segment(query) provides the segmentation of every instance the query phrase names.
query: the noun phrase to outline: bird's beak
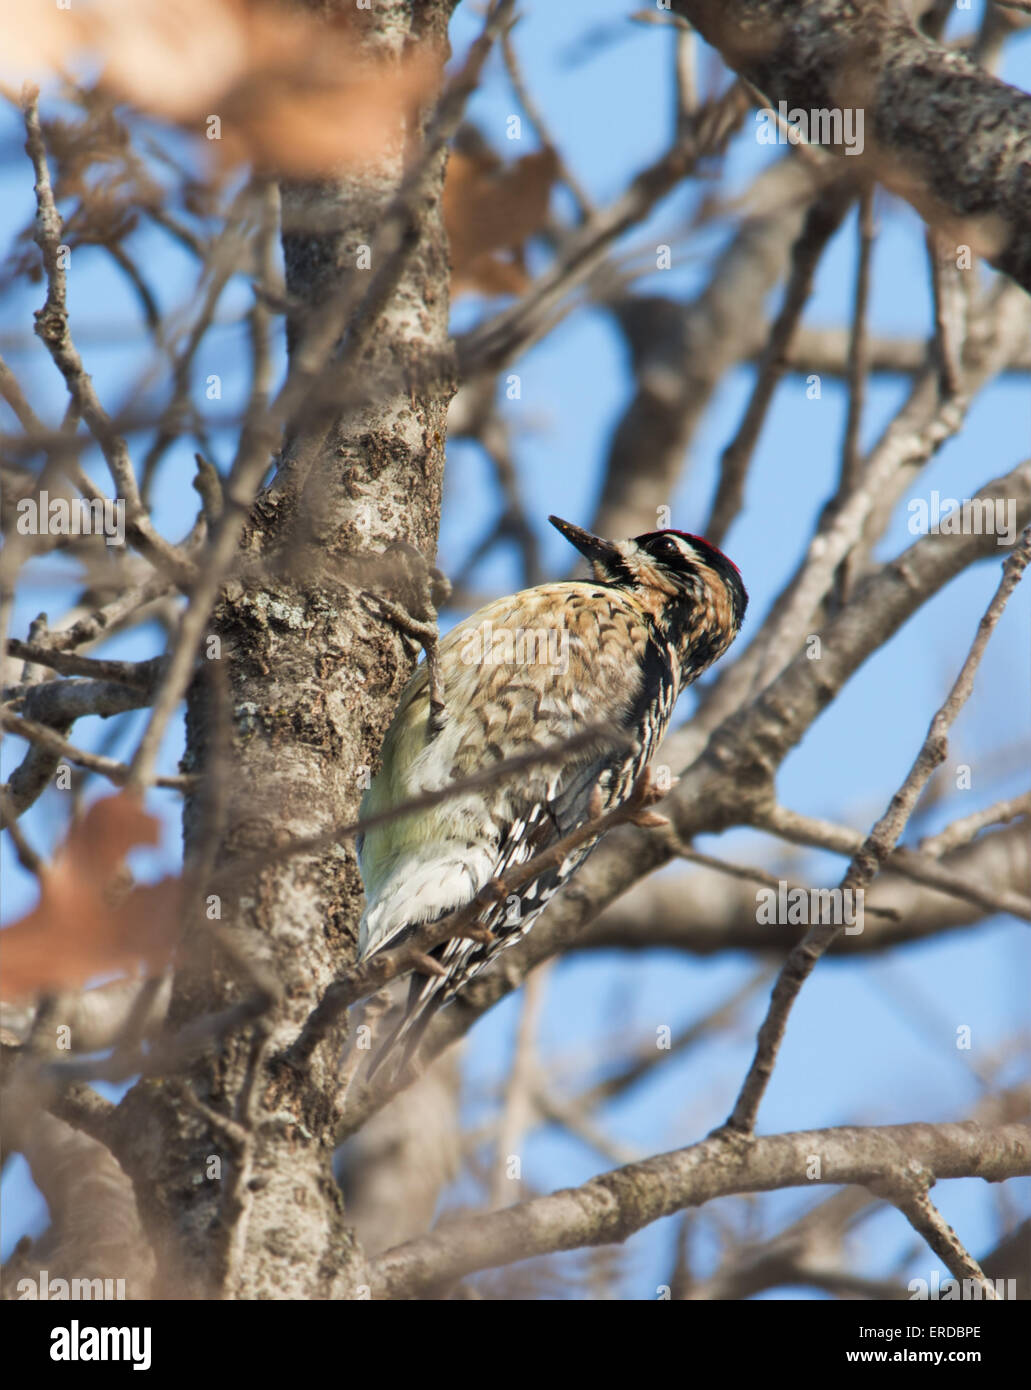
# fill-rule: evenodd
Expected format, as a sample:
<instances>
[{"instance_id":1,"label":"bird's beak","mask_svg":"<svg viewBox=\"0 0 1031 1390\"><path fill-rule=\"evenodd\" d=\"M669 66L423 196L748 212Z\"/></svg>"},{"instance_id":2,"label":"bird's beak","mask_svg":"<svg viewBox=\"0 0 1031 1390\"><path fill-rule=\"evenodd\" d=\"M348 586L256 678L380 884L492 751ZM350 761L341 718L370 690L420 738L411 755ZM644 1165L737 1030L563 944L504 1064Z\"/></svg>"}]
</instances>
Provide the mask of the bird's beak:
<instances>
[{"instance_id":1,"label":"bird's beak","mask_svg":"<svg viewBox=\"0 0 1031 1390\"><path fill-rule=\"evenodd\" d=\"M622 554L615 542L597 536L554 515L549 515L548 520L589 562L606 574L610 573L616 564L622 560Z\"/></svg>"}]
</instances>

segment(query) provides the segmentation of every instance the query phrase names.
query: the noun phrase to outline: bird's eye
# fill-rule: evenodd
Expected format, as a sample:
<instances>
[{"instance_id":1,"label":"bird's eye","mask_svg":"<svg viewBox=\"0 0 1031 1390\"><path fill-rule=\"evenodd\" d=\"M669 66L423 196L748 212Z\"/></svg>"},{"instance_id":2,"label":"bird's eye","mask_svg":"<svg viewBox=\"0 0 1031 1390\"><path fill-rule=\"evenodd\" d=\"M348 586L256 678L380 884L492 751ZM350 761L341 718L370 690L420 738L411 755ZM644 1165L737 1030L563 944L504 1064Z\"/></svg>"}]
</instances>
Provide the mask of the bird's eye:
<instances>
[{"instance_id":1,"label":"bird's eye","mask_svg":"<svg viewBox=\"0 0 1031 1390\"><path fill-rule=\"evenodd\" d=\"M668 537L663 539L660 545L660 549L663 554L674 556L680 556L680 548L673 538Z\"/></svg>"}]
</instances>

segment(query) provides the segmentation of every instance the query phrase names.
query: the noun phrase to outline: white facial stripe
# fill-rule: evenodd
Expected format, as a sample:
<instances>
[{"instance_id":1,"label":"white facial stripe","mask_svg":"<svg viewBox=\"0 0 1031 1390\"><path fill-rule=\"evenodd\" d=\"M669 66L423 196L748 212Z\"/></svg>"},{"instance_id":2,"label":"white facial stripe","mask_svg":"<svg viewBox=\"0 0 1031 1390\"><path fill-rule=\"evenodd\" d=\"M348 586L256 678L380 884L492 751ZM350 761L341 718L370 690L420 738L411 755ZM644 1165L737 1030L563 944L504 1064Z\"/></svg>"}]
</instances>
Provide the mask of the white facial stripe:
<instances>
[{"instance_id":1,"label":"white facial stripe","mask_svg":"<svg viewBox=\"0 0 1031 1390\"><path fill-rule=\"evenodd\" d=\"M669 547L674 547L684 559L690 562L697 562L699 558L696 548L688 541L677 535L668 533L659 541L656 552L658 557L669 562L672 558Z\"/></svg>"}]
</instances>

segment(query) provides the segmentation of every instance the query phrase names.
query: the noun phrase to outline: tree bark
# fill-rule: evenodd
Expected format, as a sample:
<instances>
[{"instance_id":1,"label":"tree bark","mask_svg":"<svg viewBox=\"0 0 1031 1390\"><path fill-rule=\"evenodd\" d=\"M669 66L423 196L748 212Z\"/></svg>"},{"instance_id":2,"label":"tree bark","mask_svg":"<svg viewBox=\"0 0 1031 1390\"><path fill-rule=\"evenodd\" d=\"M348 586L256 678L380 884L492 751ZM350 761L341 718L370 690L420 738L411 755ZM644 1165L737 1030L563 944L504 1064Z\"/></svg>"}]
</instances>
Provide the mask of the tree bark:
<instances>
[{"instance_id":1,"label":"tree bark","mask_svg":"<svg viewBox=\"0 0 1031 1390\"><path fill-rule=\"evenodd\" d=\"M214 853L220 879L257 852L320 834L357 816L362 791L416 654L363 600L360 564L392 542L406 542L433 564L439 523L446 411L453 387L438 365L448 360L448 257L440 207L443 154L403 249L392 292L377 312L366 347L341 381L339 400L353 402L357 376L365 399L304 421L287 442L273 481L250 516L236 575L225 587L212 619L231 713L227 747L220 750L214 682L197 677L188 699L186 769L225 759L218 807L188 799L183 817L187 867ZM188 1080L200 1107L164 1080L142 1080L121 1108L119 1151L145 1199L143 1214L166 1276L165 1294L199 1297L316 1299L353 1296L363 1283L364 1260L349 1230L330 1164L340 1106L339 1061L346 1023L317 1051L303 1075L267 1061L292 1039L330 981L353 959L362 891L352 847L338 846L271 865L219 901L221 930L280 981L283 998L264 1028L233 1037L192 1066ZM291 353L295 354L307 311L354 278L375 276L376 231L400 186L408 155L401 133L390 155L333 180L284 186L281 191ZM214 925L200 909L188 927L169 1017L175 1027L243 997L249 984L210 946ZM381 0L357 17L363 49L378 62L397 63L415 44L445 50L451 0ZM250 1138L217 1121L216 1114L238 1123ZM338 16L351 8L338 0L328 8Z\"/></svg>"},{"instance_id":2,"label":"tree bark","mask_svg":"<svg viewBox=\"0 0 1031 1390\"><path fill-rule=\"evenodd\" d=\"M864 112L863 156L844 159L910 202L928 223L940 227L1031 291L1031 106L1031 96L992 77L963 55L920 34L906 15L881 0L676 0L673 9L685 18L774 106L783 101L789 110L847 109Z\"/></svg>"}]
</instances>

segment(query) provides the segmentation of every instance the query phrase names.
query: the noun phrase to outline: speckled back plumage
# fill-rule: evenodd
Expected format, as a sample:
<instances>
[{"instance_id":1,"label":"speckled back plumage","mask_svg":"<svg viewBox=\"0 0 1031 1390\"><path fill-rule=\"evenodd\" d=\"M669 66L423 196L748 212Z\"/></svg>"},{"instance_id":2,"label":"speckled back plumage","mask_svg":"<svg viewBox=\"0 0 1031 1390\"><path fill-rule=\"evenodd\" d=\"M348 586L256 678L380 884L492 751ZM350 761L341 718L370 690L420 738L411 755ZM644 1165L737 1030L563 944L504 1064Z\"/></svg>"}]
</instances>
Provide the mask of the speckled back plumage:
<instances>
[{"instance_id":1,"label":"speckled back plumage","mask_svg":"<svg viewBox=\"0 0 1031 1390\"><path fill-rule=\"evenodd\" d=\"M608 723L632 735L632 745L613 746L611 738L579 749L565 762L502 780L487 793L480 790L371 829L358 846L367 902L359 933L359 957L402 944L417 925L438 919L468 903L488 882L543 851L587 820L595 786L605 811L624 803L662 738L681 690L725 650L740 625L747 597L732 565L704 542L669 531L612 544L556 520L556 525L592 560L595 580L546 584L497 600L458 625L439 645L446 718L438 734L430 735L428 679L424 665L414 673L384 742L381 769L362 802L361 815L369 817L531 750L555 747L592 726ZM388 1046L407 1037L409 1054L432 1016L483 966L528 931L553 894L586 858L595 842L590 841L506 900L485 908L478 922L494 934L489 945L455 937L433 951L447 976L415 977L405 1017Z\"/></svg>"}]
</instances>

